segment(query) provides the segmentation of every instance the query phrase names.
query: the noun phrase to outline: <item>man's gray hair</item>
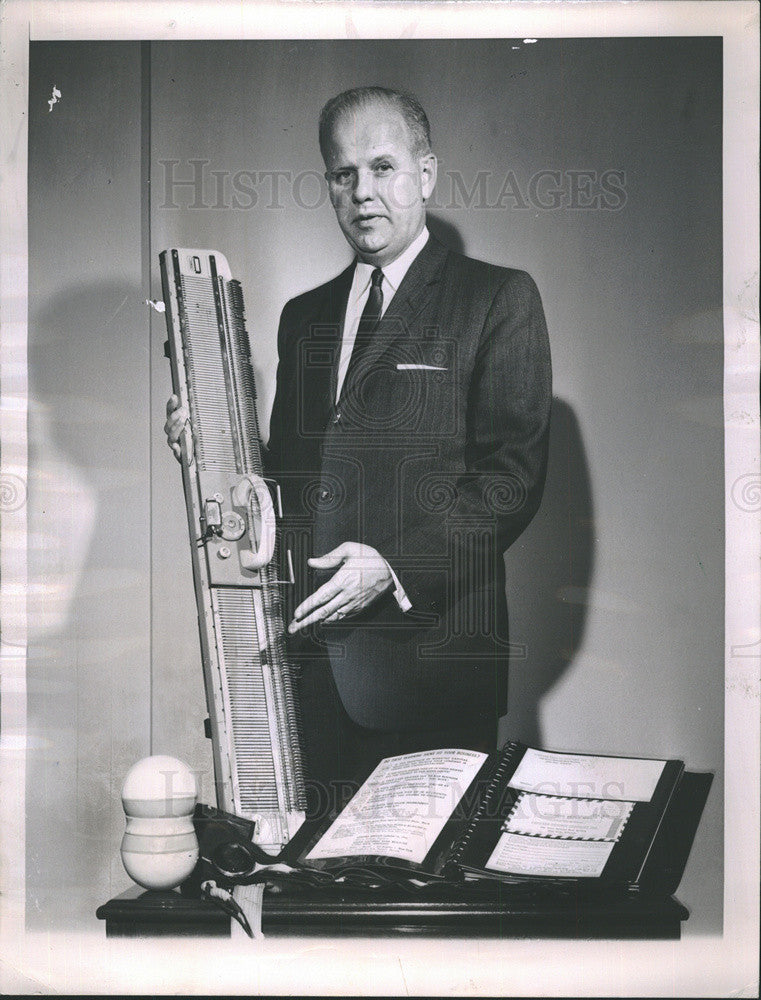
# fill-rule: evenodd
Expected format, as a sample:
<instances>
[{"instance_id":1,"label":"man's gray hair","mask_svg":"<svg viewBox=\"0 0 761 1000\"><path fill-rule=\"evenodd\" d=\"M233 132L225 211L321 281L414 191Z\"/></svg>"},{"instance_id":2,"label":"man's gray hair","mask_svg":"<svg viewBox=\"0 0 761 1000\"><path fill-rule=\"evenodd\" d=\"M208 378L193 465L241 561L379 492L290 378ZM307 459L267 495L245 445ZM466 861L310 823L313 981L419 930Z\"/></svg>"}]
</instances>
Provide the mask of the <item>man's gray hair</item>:
<instances>
[{"instance_id":1,"label":"man's gray hair","mask_svg":"<svg viewBox=\"0 0 761 1000\"><path fill-rule=\"evenodd\" d=\"M418 157L431 152L430 124L424 110L415 96L410 93L377 86L368 86L350 89L339 94L327 102L322 109L319 120L319 144L324 160L335 123L341 116L374 103L384 103L396 109L404 119L411 136L413 153Z\"/></svg>"}]
</instances>

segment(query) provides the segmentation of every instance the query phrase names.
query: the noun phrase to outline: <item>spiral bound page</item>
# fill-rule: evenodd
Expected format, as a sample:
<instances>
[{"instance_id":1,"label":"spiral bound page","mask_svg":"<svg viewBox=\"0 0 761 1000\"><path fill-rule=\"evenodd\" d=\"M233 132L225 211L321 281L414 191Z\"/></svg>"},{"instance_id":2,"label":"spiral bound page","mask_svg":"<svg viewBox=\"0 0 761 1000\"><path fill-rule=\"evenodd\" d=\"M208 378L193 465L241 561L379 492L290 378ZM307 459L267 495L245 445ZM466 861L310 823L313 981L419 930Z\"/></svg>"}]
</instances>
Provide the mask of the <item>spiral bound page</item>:
<instances>
[{"instance_id":1,"label":"spiral bound page","mask_svg":"<svg viewBox=\"0 0 761 1000\"><path fill-rule=\"evenodd\" d=\"M664 760L613 757L583 754L574 754L528 749L510 781L512 787L520 790L570 797L630 801L650 801L666 764Z\"/></svg>"},{"instance_id":2,"label":"spiral bound page","mask_svg":"<svg viewBox=\"0 0 761 1000\"><path fill-rule=\"evenodd\" d=\"M582 841L523 836L504 831L485 866L488 870L524 876L584 877L599 877L602 872L614 846L613 841Z\"/></svg>"},{"instance_id":3,"label":"spiral bound page","mask_svg":"<svg viewBox=\"0 0 761 1000\"><path fill-rule=\"evenodd\" d=\"M586 799L575 799L529 793L520 793L503 828L504 831L525 836L574 840L603 841L617 842L634 807L634 802Z\"/></svg>"}]
</instances>

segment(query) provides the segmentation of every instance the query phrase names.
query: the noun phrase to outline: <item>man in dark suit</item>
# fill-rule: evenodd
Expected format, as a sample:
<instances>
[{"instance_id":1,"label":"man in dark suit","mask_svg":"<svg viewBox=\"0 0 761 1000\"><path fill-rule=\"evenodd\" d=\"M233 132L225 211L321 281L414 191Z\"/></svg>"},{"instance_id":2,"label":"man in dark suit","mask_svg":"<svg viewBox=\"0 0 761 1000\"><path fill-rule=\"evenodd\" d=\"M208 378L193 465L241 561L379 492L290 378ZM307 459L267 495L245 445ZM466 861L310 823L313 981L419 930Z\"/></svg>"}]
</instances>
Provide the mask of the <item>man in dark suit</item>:
<instances>
[{"instance_id":1,"label":"man in dark suit","mask_svg":"<svg viewBox=\"0 0 761 1000\"><path fill-rule=\"evenodd\" d=\"M278 334L279 365L268 447L268 471L280 483L287 517L284 530L295 553L300 588L290 626L290 654L298 666L308 765L312 777L320 780L366 774L382 755L445 746L490 750L496 743L498 718L505 712L508 653L503 551L518 537L538 509L545 475L551 389L549 344L540 297L527 273L472 260L444 248L426 230L426 206L437 176L427 117L415 98L381 88L362 88L339 95L324 107L320 121L320 142L332 204L343 233L357 257L337 278L286 303Z\"/></svg>"}]
</instances>

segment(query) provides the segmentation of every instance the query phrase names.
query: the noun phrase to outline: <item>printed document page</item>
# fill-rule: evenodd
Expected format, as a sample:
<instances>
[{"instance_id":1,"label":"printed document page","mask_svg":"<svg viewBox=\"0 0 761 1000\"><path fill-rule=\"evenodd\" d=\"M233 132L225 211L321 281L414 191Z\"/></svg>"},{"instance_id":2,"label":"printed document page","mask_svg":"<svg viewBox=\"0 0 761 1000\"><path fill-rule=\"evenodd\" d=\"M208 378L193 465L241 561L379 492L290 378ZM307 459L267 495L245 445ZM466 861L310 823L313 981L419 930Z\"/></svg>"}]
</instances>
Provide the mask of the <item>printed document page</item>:
<instances>
[{"instance_id":1,"label":"printed document page","mask_svg":"<svg viewBox=\"0 0 761 1000\"><path fill-rule=\"evenodd\" d=\"M637 759L558 753L528 749L510 781L510 786L525 791L557 796L628 801L650 801L666 763L662 760Z\"/></svg>"},{"instance_id":2,"label":"printed document page","mask_svg":"<svg viewBox=\"0 0 761 1000\"><path fill-rule=\"evenodd\" d=\"M580 877L599 877L614 846L614 841L579 841L548 839L519 835L504 831L484 868L516 875L533 876Z\"/></svg>"},{"instance_id":3,"label":"printed document page","mask_svg":"<svg viewBox=\"0 0 761 1000\"><path fill-rule=\"evenodd\" d=\"M307 856L307 860L363 855L377 855L421 863L485 760L486 754L468 750L442 749L388 758L382 761Z\"/></svg>"},{"instance_id":4,"label":"printed document page","mask_svg":"<svg viewBox=\"0 0 761 1000\"><path fill-rule=\"evenodd\" d=\"M521 792L504 828L508 832L532 836L588 840L618 840L634 806L633 802L562 798Z\"/></svg>"}]
</instances>

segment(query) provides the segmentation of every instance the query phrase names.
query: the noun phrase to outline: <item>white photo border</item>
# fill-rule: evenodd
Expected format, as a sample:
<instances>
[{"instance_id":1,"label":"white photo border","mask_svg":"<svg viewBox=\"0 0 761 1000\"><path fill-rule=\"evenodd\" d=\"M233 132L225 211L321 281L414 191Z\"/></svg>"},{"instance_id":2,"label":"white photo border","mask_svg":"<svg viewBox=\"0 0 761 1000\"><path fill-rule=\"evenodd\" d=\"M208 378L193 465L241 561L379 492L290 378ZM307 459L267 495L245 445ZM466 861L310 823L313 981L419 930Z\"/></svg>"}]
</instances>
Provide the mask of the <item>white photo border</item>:
<instances>
[{"instance_id":1,"label":"white photo border","mask_svg":"<svg viewBox=\"0 0 761 1000\"><path fill-rule=\"evenodd\" d=\"M169 2L6 0L0 11L0 67L2 159L0 233L0 446L3 462L0 614L3 624L0 750L0 863L2 867L0 985L3 992L358 994L648 996L758 996L759 668L761 661L760 527L758 273L758 5L754 2L641 2L469 3L415 2L374 4L300 0L288 3ZM24 504L8 499L26 483L27 161L26 139L29 41L69 39L358 38L517 37L721 35L724 55L724 370L726 569L724 930L722 936L668 941L482 941L468 953L479 961L465 965L452 942L402 938L356 940L319 938L265 940L252 949L247 942L173 942L170 954L162 941L106 939L101 924L89 935L27 935L24 924L25 662L26 513ZM756 499L747 511L729 501L740 480Z\"/></svg>"}]
</instances>

